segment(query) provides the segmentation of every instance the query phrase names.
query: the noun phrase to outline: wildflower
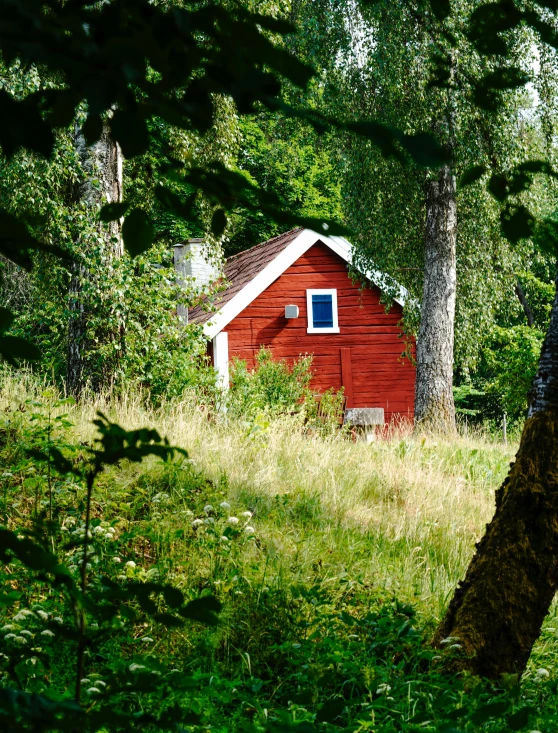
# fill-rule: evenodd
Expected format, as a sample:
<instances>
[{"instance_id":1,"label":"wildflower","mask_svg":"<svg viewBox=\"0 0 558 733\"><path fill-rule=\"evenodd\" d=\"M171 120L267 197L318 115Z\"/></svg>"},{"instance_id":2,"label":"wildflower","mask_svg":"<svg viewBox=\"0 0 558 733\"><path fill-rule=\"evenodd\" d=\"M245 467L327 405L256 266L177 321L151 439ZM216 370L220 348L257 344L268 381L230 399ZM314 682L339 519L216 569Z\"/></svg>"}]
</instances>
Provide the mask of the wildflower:
<instances>
[{"instance_id":1,"label":"wildflower","mask_svg":"<svg viewBox=\"0 0 558 733\"><path fill-rule=\"evenodd\" d=\"M26 644L27 642L26 638L23 636L15 636L15 641L18 641L19 643Z\"/></svg>"},{"instance_id":2,"label":"wildflower","mask_svg":"<svg viewBox=\"0 0 558 733\"><path fill-rule=\"evenodd\" d=\"M239 522L238 518L233 516L229 516L227 522L232 525L237 525Z\"/></svg>"},{"instance_id":3,"label":"wildflower","mask_svg":"<svg viewBox=\"0 0 558 733\"><path fill-rule=\"evenodd\" d=\"M380 695L389 693L391 691L391 687L388 683L384 683L380 685L379 686L376 691L376 695Z\"/></svg>"},{"instance_id":4,"label":"wildflower","mask_svg":"<svg viewBox=\"0 0 558 733\"><path fill-rule=\"evenodd\" d=\"M220 540L225 543L229 541L229 538L224 535L220 537Z\"/></svg>"},{"instance_id":5,"label":"wildflower","mask_svg":"<svg viewBox=\"0 0 558 733\"><path fill-rule=\"evenodd\" d=\"M245 534L249 535L253 535L255 534L255 530L253 527L249 526L246 526L244 530Z\"/></svg>"},{"instance_id":6,"label":"wildflower","mask_svg":"<svg viewBox=\"0 0 558 733\"><path fill-rule=\"evenodd\" d=\"M144 637L142 637L141 640L142 641L146 643L152 643L153 641L154 640L150 637L146 636Z\"/></svg>"},{"instance_id":7,"label":"wildflower","mask_svg":"<svg viewBox=\"0 0 558 733\"><path fill-rule=\"evenodd\" d=\"M100 524L93 529L93 533L97 535L104 534L105 532L105 530Z\"/></svg>"},{"instance_id":8,"label":"wildflower","mask_svg":"<svg viewBox=\"0 0 558 733\"><path fill-rule=\"evenodd\" d=\"M22 635L28 636L31 637L33 636L32 632L28 630L23 630L19 633Z\"/></svg>"},{"instance_id":9,"label":"wildflower","mask_svg":"<svg viewBox=\"0 0 558 733\"><path fill-rule=\"evenodd\" d=\"M192 525L192 527L197 527L203 524L204 522L204 520L198 518L198 519L193 520Z\"/></svg>"},{"instance_id":10,"label":"wildflower","mask_svg":"<svg viewBox=\"0 0 558 733\"><path fill-rule=\"evenodd\" d=\"M40 609L36 611L37 614L41 619L45 621L48 620L49 614L44 611Z\"/></svg>"},{"instance_id":11,"label":"wildflower","mask_svg":"<svg viewBox=\"0 0 558 733\"><path fill-rule=\"evenodd\" d=\"M1 630L4 631L9 631L13 629L15 625L11 624L7 624L3 626Z\"/></svg>"},{"instance_id":12,"label":"wildflower","mask_svg":"<svg viewBox=\"0 0 558 733\"><path fill-rule=\"evenodd\" d=\"M134 568L136 567L136 563L133 561L128 561L127 563L126 561L125 567L130 568Z\"/></svg>"},{"instance_id":13,"label":"wildflower","mask_svg":"<svg viewBox=\"0 0 558 733\"><path fill-rule=\"evenodd\" d=\"M54 617L53 620L60 624L63 624L63 619L60 617Z\"/></svg>"},{"instance_id":14,"label":"wildflower","mask_svg":"<svg viewBox=\"0 0 558 733\"><path fill-rule=\"evenodd\" d=\"M7 633L4 638L7 639L14 638L15 640L16 636L14 633L13 633Z\"/></svg>"},{"instance_id":15,"label":"wildflower","mask_svg":"<svg viewBox=\"0 0 558 733\"><path fill-rule=\"evenodd\" d=\"M214 510L212 505L209 504L205 506L203 510L205 513L207 515L211 514L213 511Z\"/></svg>"},{"instance_id":16,"label":"wildflower","mask_svg":"<svg viewBox=\"0 0 558 733\"><path fill-rule=\"evenodd\" d=\"M138 664L136 663L132 663L129 667L129 671L132 672L138 671L146 668L145 665Z\"/></svg>"},{"instance_id":17,"label":"wildflower","mask_svg":"<svg viewBox=\"0 0 558 733\"><path fill-rule=\"evenodd\" d=\"M250 511L245 511L243 512L242 512L240 516L241 516L244 518L249 519L252 517L253 513Z\"/></svg>"},{"instance_id":18,"label":"wildflower","mask_svg":"<svg viewBox=\"0 0 558 733\"><path fill-rule=\"evenodd\" d=\"M114 534L115 530L115 528L111 526L109 526L106 531L107 534Z\"/></svg>"},{"instance_id":19,"label":"wildflower","mask_svg":"<svg viewBox=\"0 0 558 733\"><path fill-rule=\"evenodd\" d=\"M14 621L22 621L26 619L26 617L35 615L34 612L28 609L21 609L13 618Z\"/></svg>"},{"instance_id":20,"label":"wildflower","mask_svg":"<svg viewBox=\"0 0 558 733\"><path fill-rule=\"evenodd\" d=\"M449 648L457 650L462 649L462 645L461 644L453 643L455 644L451 644Z\"/></svg>"},{"instance_id":21,"label":"wildflower","mask_svg":"<svg viewBox=\"0 0 558 733\"><path fill-rule=\"evenodd\" d=\"M96 687L92 687L87 689L87 693L90 694L99 694L101 691Z\"/></svg>"},{"instance_id":22,"label":"wildflower","mask_svg":"<svg viewBox=\"0 0 558 733\"><path fill-rule=\"evenodd\" d=\"M204 524L210 525L215 523L215 521L213 517L208 517L204 520Z\"/></svg>"},{"instance_id":23,"label":"wildflower","mask_svg":"<svg viewBox=\"0 0 558 733\"><path fill-rule=\"evenodd\" d=\"M121 561L121 559L117 556L116 556L112 558L114 563L120 563Z\"/></svg>"},{"instance_id":24,"label":"wildflower","mask_svg":"<svg viewBox=\"0 0 558 733\"><path fill-rule=\"evenodd\" d=\"M92 681L88 678L82 678L80 681L80 683L84 685L86 684L90 684L91 682Z\"/></svg>"},{"instance_id":25,"label":"wildflower","mask_svg":"<svg viewBox=\"0 0 558 733\"><path fill-rule=\"evenodd\" d=\"M47 629L46 629L41 632L40 632L42 636L50 637L54 637L55 635L51 630Z\"/></svg>"},{"instance_id":26,"label":"wildflower","mask_svg":"<svg viewBox=\"0 0 558 733\"><path fill-rule=\"evenodd\" d=\"M222 501L219 506L223 509L226 510L230 509L231 505L226 501Z\"/></svg>"},{"instance_id":27,"label":"wildflower","mask_svg":"<svg viewBox=\"0 0 558 733\"><path fill-rule=\"evenodd\" d=\"M444 645L449 644L453 642L459 641L460 640L456 637L448 637L440 641L440 645Z\"/></svg>"},{"instance_id":28,"label":"wildflower","mask_svg":"<svg viewBox=\"0 0 558 733\"><path fill-rule=\"evenodd\" d=\"M107 683L105 681L101 680L96 680L95 684L97 685L101 685L102 687L106 687L107 685Z\"/></svg>"},{"instance_id":29,"label":"wildflower","mask_svg":"<svg viewBox=\"0 0 558 733\"><path fill-rule=\"evenodd\" d=\"M543 678L547 678L550 676L548 670L544 668L541 668L536 670L536 674L538 678L542 679Z\"/></svg>"}]
</instances>

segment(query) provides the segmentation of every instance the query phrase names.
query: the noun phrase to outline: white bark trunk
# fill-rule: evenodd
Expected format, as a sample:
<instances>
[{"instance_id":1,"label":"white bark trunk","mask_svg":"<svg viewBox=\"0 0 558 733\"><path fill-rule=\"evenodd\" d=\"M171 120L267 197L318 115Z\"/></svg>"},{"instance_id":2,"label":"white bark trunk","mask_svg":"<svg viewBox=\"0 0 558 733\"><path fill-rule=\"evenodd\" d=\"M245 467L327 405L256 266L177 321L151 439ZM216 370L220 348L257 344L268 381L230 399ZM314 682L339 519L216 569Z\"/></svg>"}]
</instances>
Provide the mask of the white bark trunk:
<instances>
[{"instance_id":1,"label":"white bark trunk","mask_svg":"<svg viewBox=\"0 0 558 733\"><path fill-rule=\"evenodd\" d=\"M424 283L420 327L417 342L417 364L415 406L415 420L419 425L436 430L455 430L455 411L452 388L453 380L453 356L456 289L456 241L457 227L456 182L448 166L442 168L437 179L428 183L426 210Z\"/></svg>"},{"instance_id":2,"label":"white bark trunk","mask_svg":"<svg viewBox=\"0 0 558 733\"><path fill-rule=\"evenodd\" d=\"M92 215L97 217L100 206L107 203L116 203L122 201L122 154L119 145L111 139L108 126L104 126L101 138L91 146L87 146L82 130L76 124L74 136L74 145L79 156L84 175L76 188L76 200L92 210ZM93 373L88 355L92 347L87 341L87 307L83 293L83 282L94 277L86 267L87 255L87 244L83 241L77 241L81 256L72 264L72 276L69 289L69 303L70 317L68 329L67 364L66 384L68 393L76 398L80 396L85 386L89 383L95 388L100 388L99 375ZM121 223L116 221L109 224L98 223L98 231L106 243L104 255L108 265L111 259L123 256L123 243L121 235Z\"/></svg>"}]
</instances>

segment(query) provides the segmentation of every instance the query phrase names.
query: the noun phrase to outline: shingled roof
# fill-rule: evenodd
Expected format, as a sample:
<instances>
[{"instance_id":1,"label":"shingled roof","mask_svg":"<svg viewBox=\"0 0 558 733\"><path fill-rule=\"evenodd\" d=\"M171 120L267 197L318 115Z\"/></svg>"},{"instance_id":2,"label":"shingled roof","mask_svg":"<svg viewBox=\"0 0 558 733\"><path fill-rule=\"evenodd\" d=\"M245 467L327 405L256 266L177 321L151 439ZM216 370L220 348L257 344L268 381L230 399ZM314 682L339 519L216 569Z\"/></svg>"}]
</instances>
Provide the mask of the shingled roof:
<instances>
[{"instance_id":1,"label":"shingled roof","mask_svg":"<svg viewBox=\"0 0 558 733\"><path fill-rule=\"evenodd\" d=\"M213 301L215 310L219 310L260 273L282 251L300 234L302 228L296 228L252 247L227 259L224 268L224 278L229 284L225 290L217 295ZM214 316L214 311L207 311L207 300L188 311L188 322L201 324L205 323Z\"/></svg>"},{"instance_id":2,"label":"shingled roof","mask_svg":"<svg viewBox=\"0 0 558 733\"><path fill-rule=\"evenodd\" d=\"M327 246L350 265L352 257L352 244L343 237L321 234L309 229L296 228L257 245L228 259L224 267L225 289L210 300L207 299L197 306L189 310L188 318L190 322L202 324L207 338L212 339L219 333L247 306L313 245L319 242ZM386 274L375 270L362 270L361 275L384 291L391 292L394 299L403 306L408 295L407 291Z\"/></svg>"}]
</instances>

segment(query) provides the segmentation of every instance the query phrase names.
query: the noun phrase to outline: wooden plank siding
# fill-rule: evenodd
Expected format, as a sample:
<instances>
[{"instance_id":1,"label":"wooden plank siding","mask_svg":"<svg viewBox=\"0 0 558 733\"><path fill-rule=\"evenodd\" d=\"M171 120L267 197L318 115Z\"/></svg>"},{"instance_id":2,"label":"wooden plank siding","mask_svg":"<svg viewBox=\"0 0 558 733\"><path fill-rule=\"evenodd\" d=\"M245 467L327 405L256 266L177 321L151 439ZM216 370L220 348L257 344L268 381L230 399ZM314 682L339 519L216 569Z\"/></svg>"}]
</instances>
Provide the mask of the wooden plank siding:
<instances>
[{"instance_id":1,"label":"wooden plank siding","mask_svg":"<svg viewBox=\"0 0 558 733\"><path fill-rule=\"evenodd\" d=\"M347 264L325 244L315 244L224 328L229 333L229 359L245 359L249 368L253 368L255 355L262 345L269 348L275 358L290 362L304 354L313 354L313 376L311 387L317 393L330 388L339 389L343 384L343 376L348 383L344 385L353 407L384 407L387 422L395 418L413 418L415 369L410 359L402 357L405 345L399 325L403 308L395 302L387 314L380 300L380 290L372 286L363 290L348 277ZM306 289L337 288L339 334L307 334ZM287 304L299 305L299 318L286 320L283 310Z\"/></svg>"}]
</instances>

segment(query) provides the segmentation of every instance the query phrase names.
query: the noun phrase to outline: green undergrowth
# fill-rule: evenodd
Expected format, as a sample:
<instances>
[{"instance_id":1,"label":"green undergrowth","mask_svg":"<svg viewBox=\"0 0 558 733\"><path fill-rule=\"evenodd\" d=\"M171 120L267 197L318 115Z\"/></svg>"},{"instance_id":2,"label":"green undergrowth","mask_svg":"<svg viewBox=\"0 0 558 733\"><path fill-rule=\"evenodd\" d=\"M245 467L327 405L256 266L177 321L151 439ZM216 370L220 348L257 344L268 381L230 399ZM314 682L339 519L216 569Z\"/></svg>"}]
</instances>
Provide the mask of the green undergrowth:
<instances>
[{"instance_id":1,"label":"green undergrowth","mask_svg":"<svg viewBox=\"0 0 558 733\"><path fill-rule=\"evenodd\" d=\"M187 602L212 597L221 608L217 625L191 614L184 623L172 615L174 594L110 598L110 612L90 617L91 634L83 667L82 704L88 709L88 730L129 730L118 717L95 728L94 714L109 698L115 710L154 716L143 730L248 731L370 731L377 732L554 731L558 720L557 689L558 620L553 609L521 685L511 678L496 686L475 678L454 678L443 673L444 659L459 652L458 640L449 640L439 652L427 643L490 515L493 492L506 473L512 449L478 437L452 441L398 434L369 446L353 443L348 437L307 435L301 422L272 423L256 438L246 426L212 417L186 406L181 413L141 415L165 425L194 424L171 437L190 452L163 463L153 456L140 464L122 460L99 473L92 498L90 551L87 571L92 595L113 581L120 588L175 587ZM85 461L94 436L85 429L86 411L46 393L26 400L5 398L0 426L0 516L9 529L45 542L78 582L81 574L85 485L38 454L58 449L75 466ZM4 567L0 642L2 686L61 702L74 697L76 640L69 631L74 610L64 601L62 591L33 570L14 562ZM63 730L52 723L14 723L31 698L11 697L14 730ZM176 707L187 709L180 725L164 721ZM9 703L0 695L0 716Z\"/></svg>"}]
</instances>

